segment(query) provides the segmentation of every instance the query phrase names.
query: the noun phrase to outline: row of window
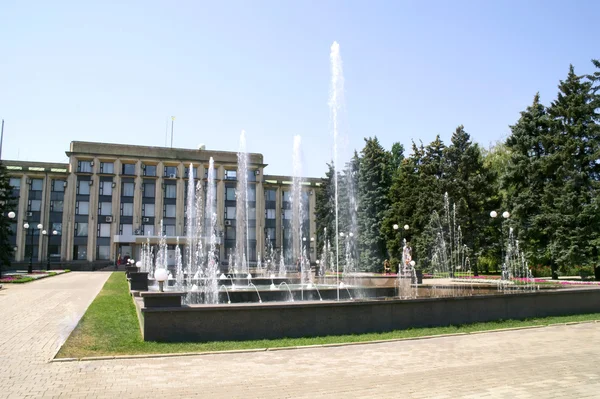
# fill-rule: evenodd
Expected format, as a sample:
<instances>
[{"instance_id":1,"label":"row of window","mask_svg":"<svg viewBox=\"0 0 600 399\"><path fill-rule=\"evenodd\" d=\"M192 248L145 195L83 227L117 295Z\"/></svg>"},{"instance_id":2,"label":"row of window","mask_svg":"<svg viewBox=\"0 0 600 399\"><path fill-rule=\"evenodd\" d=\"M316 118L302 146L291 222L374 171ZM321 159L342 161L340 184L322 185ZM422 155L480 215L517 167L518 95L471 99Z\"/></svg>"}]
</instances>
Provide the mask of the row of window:
<instances>
[{"instance_id":1,"label":"row of window","mask_svg":"<svg viewBox=\"0 0 600 399\"><path fill-rule=\"evenodd\" d=\"M97 226L97 237L103 238L107 238L111 237L111 223L99 223ZM88 232L89 224L84 222L75 223L75 237L88 237ZM133 224L120 224L118 234L129 236L134 235ZM135 232L136 234L145 235L154 235L154 225L141 225L139 231ZM163 234L170 236L175 236L176 230L175 231L176 225L163 225Z\"/></svg>"},{"instance_id":2,"label":"row of window","mask_svg":"<svg viewBox=\"0 0 600 399\"><path fill-rule=\"evenodd\" d=\"M86 161L82 160L78 162L77 171L81 173L93 173L93 161ZM157 176L157 165L149 164L142 164L141 167L143 176L149 176L153 177ZM121 168L121 175L136 175L136 163L122 163ZM114 162L100 162L100 174L114 174ZM177 166L164 166L163 172L164 172L163 176L169 178L176 178L178 174L177 172L178 168ZM256 180L254 171L248 173L250 182ZM189 178L189 168L185 168L184 178ZM198 168L193 168L193 177L197 178ZM217 170L214 170L213 178L217 178ZM208 170L205 168L205 178L208 178ZM233 179L235 179L235 175L233 175ZM232 177L227 177L225 178L229 179Z\"/></svg>"}]
</instances>

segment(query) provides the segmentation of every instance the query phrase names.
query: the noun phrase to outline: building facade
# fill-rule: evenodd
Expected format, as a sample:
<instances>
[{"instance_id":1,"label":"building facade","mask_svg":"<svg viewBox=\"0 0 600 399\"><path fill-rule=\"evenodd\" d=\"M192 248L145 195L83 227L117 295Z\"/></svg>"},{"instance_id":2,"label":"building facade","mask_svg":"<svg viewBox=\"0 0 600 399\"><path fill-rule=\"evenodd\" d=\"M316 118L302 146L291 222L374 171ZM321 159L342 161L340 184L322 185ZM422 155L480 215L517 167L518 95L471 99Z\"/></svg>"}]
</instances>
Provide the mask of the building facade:
<instances>
[{"instance_id":1,"label":"building facade","mask_svg":"<svg viewBox=\"0 0 600 399\"><path fill-rule=\"evenodd\" d=\"M47 259L72 263L114 263L119 256L138 258L141 245L146 242L157 243L161 224L170 246L182 241L186 233L186 210L188 177L192 163L194 177L205 182L206 187L209 159L213 157L217 200L217 241L221 264L227 264L230 255L235 251L236 233L236 217L237 153L233 152L125 145L74 141L66 153L70 160L67 164L14 161L3 161L10 176L10 183L13 188L15 218L12 224L14 252L14 260L41 262ZM269 245L276 251L290 252L292 178L288 176L266 175L262 154L250 153L248 163L248 222L249 255L251 265L264 256L264 251ZM322 184L320 178L304 178L302 187L305 212L304 231L311 260L315 261L315 189Z\"/></svg>"}]
</instances>

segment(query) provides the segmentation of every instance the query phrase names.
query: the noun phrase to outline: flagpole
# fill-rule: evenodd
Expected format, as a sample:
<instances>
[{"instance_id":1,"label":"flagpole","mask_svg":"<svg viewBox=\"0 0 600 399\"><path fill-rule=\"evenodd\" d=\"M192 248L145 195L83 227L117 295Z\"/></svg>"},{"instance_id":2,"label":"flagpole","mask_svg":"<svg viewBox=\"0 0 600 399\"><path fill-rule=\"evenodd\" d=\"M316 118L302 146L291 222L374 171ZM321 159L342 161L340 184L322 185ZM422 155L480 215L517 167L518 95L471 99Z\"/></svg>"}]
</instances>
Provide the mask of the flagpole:
<instances>
[{"instance_id":1,"label":"flagpole","mask_svg":"<svg viewBox=\"0 0 600 399\"><path fill-rule=\"evenodd\" d=\"M175 117L173 115L171 118L171 148L173 148L173 129Z\"/></svg>"},{"instance_id":2,"label":"flagpole","mask_svg":"<svg viewBox=\"0 0 600 399\"><path fill-rule=\"evenodd\" d=\"M4 125L4 119L2 119L0 134L0 161L2 158L2 145L3 141Z\"/></svg>"}]
</instances>

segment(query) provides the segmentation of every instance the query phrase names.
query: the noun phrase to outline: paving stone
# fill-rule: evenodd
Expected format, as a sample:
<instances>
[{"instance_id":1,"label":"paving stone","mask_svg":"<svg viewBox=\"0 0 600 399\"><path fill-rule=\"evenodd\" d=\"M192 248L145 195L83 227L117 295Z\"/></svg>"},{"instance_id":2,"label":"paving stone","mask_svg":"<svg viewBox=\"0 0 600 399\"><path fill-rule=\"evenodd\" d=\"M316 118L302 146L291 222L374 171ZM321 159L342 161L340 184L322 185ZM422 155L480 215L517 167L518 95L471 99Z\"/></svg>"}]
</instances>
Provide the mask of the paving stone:
<instances>
[{"instance_id":1,"label":"paving stone","mask_svg":"<svg viewBox=\"0 0 600 399\"><path fill-rule=\"evenodd\" d=\"M600 397L600 371L597 360L600 352L600 322L481 334L450 336L420 340L410 340L362 345L320 347L278 351L242 352L214 355L161 357L65 362L50 362L108 278L110 273L81 273L74 272L29 284L10 286L0 297L0 398L46 397L75 398L184 398L191 397L214 398L416 398L529 398Z\"/></svg>"}]
</instances>

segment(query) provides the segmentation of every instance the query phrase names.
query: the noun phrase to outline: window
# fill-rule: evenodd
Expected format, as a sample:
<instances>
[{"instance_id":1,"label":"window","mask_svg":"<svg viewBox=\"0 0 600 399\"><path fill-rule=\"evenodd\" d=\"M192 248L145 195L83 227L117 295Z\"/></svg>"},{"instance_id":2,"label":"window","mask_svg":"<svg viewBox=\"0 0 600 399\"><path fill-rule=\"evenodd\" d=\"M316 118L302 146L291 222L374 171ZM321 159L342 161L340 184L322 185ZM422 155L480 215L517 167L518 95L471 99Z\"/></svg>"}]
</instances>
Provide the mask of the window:
<instances>
[{"instance_id":1,"label":"window","mask_svg":"<svg viewBox=\"0 0 600 399\"><path fill-rule=\"evenodd\" d=\"M31 190L34 191L42 191L43 187L43 179L32 179L31 182Z\"/></svg>"},{"instance_id":2,"label":"window","mask_svg":"<svg viewBox=\"0 0 600 399\"><path fill-rule=\"evenodd\" d=\"M11 186L15 189L20 189L21 183L21 178L11 177L9 181L10 186Z\"/></svg>"},{"instance_id":3,"label":"window","mask_svg":"<svg viewBox=\"0 0 600 399\"><path fill-rule=\"evenodd\" d=\"M236 170L226 170L225 173L225 180L236 180L237 172Z\"/></svg>"},{"instance_id":4,"label":"window","mask_svg":"<svg viewBox=\"0 0 600 399\"><path fill-rule=\"evenodd\" d=\"M147 236L153 236L154 234L154 225L142 225L143 234Z\"/></svg>"},{"instance_id":5,"label":"window","mask_svg":"<svg viewBox=\"0 0 600 399\"><path fill-rule=\"evenodd\" d=\"M156 165L148 165L142 164L143 174L145 176L156 176L156 169L157 169Z\"/></svg>"},{"instance_id":6,"label":"window","mask_svg":"<svg viewBox=\"0 0 600 399\"><path fill-rule=\"evenodd\" d=\"M112 181L104 181L100 182L100 195L111 196L112 194Z\"/></svg>"},{"instance_id":7,"label":"window","mask_svg":"<svg viewBox=\"0 0 600 399\"><path fill-rule=\"evenodd\" d=\"M100 260L109 260L110 256L110 246L98 246L97 249L97 259Z\"/></svg>"},{"instance_id":8,"label":"window","mask_svg":"<svg viewBox=\"0 0 600 399\"><path fill-rule=\"evenodd\" d=\"M174 178L177 177L177 167L175 166L165 166L164 169L164 177L170 178Z\"/></svg>"},{"instance_id":9,"label":"window","mask_svg":"<svg viewBox=\"0 0 600 399\"><path fill-rule=\"evenodd\" d=\"M236 199L236 191L235 187L226 187L226 200L231 201L235 201Z\"/></svg>"},{"instance_id":10,"label":"window","mask_svg":"<svg viewBox=\"0 0 600 399\"><path fill-rule=\"evenodd\" d=\"M127 197L133 197L134 195L134 183L132 182L124 182L122 185L122 196Z\"/></svg>"},{"instance_id":11,"label":"window","mask_svg":"<svg viewBox=\"0 0 600 399\"><path fill-rule=\"evenodd\" d=\"M105 216L112 215L112 203L110 202L102 202L100 203L99 204L99 209L98 207L99 213L99 215L103 215Z\"/></svg>"},{"instance_id":12,"label":"window","mask_svg":"<svg viewBox=\"0 0 600 399\"><path fill-rule=\"evenodd\" d=\"M164 194L165 198L176 198L176 185L172 184L169 184L165 185L165 192Z\"/></svg>"},{"instance_id":13,"label":"window","mask_svg":"<svg viewBox=\"0 0 600 399\"><path fill-rule=\"evenodd\" d=\"M266 219L276 219L276 210L274 209L266 209Z\"/></svg>"},{"instance_id":14,"label":"window","mask_svg":"<svg viewBox=\"0 0 600 399\"><path fill-rule=\"evenodd\" d=\"M78 215L88 215L89 213L89 202L85 201L77 201L76 204L76 212L74 212Z\"/></svg>"},{"instance_id":15,"label":"window","mask_svg":"<svg viewBox=\"0 0 600 399\"><path fill-rule=\"evenodd\" d=\"M53 212L63 212L64 202L62 201L51 201L50 206L50 210Z\"/></svg>"},{"instance_id":16,"label":"window","mask_svg":"<svg viewBox=\"0 0 600 399\"><path fill-rule=\"evenodd\" d=\"M256 220L256 208L252 207L248 208L248 220Z\"/></svg>"},{"instance_id":17,"label":"window","mask_svg":"<svg viewBox=\"0 0 600 399\"><path fill-rule=\"evenodd\" d=\"M90 193L90 181L78 181L77 184L77 194L82 195L89 195Z\"/></svg>"},{"instance_id":18,"label":"window","mask_svg":"<svg viewBox=\"0 0 600 399\"><path fill-rule=\"evenodd\" d=\"M274 240L276 239L276 228L268 228L267 227L266 232L267 239Z\"/></svg>"},{"instance_id":19,"label":"window","mask_svg":"<svg viewBox=\"0 0 600 399\"><path fill-rule=\"evenodd\" d=\"M155 215L155 205L153 204L142 204L142 215L145 217L154 217Z\"/></svg>"},{"instance_id":20,"label":"window","mask_svg":"<svg viewBox=\"0 0 600 399\"><path fill-rule=\"evenodd\" d=\"M248 171L248 181L256 181L256 171L252 170Z\"/></svg>"},{"instance_id":21,"label":"window","mask_svg":"<svg viewBox=\"0 0 600 399\"><path fill-rule=\"evenodd\" d=\"M88 173L92 173L92 166L91 161L78 161L78 172Z\"/></svg>"},{"instance_id":22,"label":"window","mask_svg":"<svg viewBox=\"0 0 600 399\"><path fill-rule=\"evenodd\" d=\"M87 245L77 245L75 246L74 247L74 258L77 260L86 260L87 258Z\"/></svg>"},{"instance_id":23,"label":"window","mask_svg":"<svg viewBox=\"0 0 600 399\"><path fill-rule=\"evenodd\" d=\"M193 178L197 178L198 172L198 168L193 168ZM184 173L185 178L189 178L189 167L186 167L185 170L185 175Z\"/></svg>"},{"instance_id":24,"label":"window","mask_svg":"<svg viewBox=\"0 0 600 399\"><path fill-rule=\"evenodd\" d=\"M56 255L60 256L61 248L61 246L59 245L49 245L48 248L48 254L51 255Z\"/></svg>"},{"instance_id":25,"label":"window","mask_svg":"<svg viewBox=\"0 0 600 399\"><path fill-rule=\"evenodd\" d=\"M256 201L256 187L254 186L249 186L247 191L248 193L248 201Z\"/></svg>"},{"instance_id":26,"label":"window","mask_svg":"<svg viewBox=\"0 0 600 399\"><path fill-rule=\"evenodd\" d=\"M291 191L283 191L283 201L286 202L291 202Z\"/></svg>"},{"instance_id":27,"label":"window","mask_svg":"<svg viewBox=\"0 0 600 399\"><path fill-rule=\"evenodd\" d=\"M105 223L99 223L98 226L98 237L110 237L110 230L111 224Z\"/></svg>"},{"instance_id":28,"label":"window","mask_svg":"<svg viewBox=\"0 0 600 399\"><path fill-rule=\"evenodd\" d=\"M121 203L121 216L133 216L133 203Z\"/></svg>"},{"instance_id":29,"label":"window","mask_svg":"<svg viewBox=\"0 0 600 399\"><path fill-rule=\"evenodd\" d=\"M123 163L122 166L122 174L125 175L133 175L137 174L135 172L136 166L135 164L127 163Z\"/></svg>"},{"instance_id":30,"label":"window","mask_svg":"<svg viewBox=\"0 0 600 399\"><path fill-rule=\"evenodd\" d=\"M144 195L143 196L147 198L154 198L155 196L155 184L151 183L144 183L143 186L143 191Z\"/></svg>"},{"instance_id":31,"label":"window","mask_svg":"<svg viewBox=\"0 0 600 399\"><path fill-rule=\"evenodd\" d=\"M225 210L225 219L232 220L234 220L236 217L236 208L234 207L226 207Z\"/></svg>"},{"instance_id":32,"label":"window","mask_svg":"<svg viewBox=\"0 0 600 399\"><path fill-rule=\"evenodd\" d=\"M164 234L167 236L175 236L175 226L173 225L165 225L163 226L164 232Z\"/></svg>"},{"instance_id":33,"label":"window","mask_svg":"<svg viewBox=\"0 0 600 399\"><path fill-rule=\"evenodd\" d=\"M55 231L57 232L57 235L62 235L62 223L58 222L54 222L56 223L52 223L52 232Z\"/></svg>"},{"instance_id":34,"label":"window","mask_svg":"<svg viewBox=\"0 0 600 399\"><path fill-rule=\"evenodd\" d=\"M215 169L217 168L213 169L213 174L212 172L213 176L211 176L215 179L217 179L217 169ZM208 167L209 166L205 167L205 178L208 178L208 174L209 172Z\"/></svg>"},{"instance_id":35,"label":"window","mask_svg":"<svg viewBox=\"0 0 600 399\"><path fill-rule=\"evenodd\" d=\"M225 237L226 239L233 240L236 238L236 232L235 227L229 226L227 228L226 226Z\"/></svg>"},{"instance_id":36,"label":"window","mask_svg":"<svg viewBox=\"0 0 600 399\"><path fill-rule=\"evenodd\" d=\"M164 213L164 217L175 218L176 216L176 205L170 204L166 204L168 205L165 205Z\"/></svg>"},{"instance_id":37,"label":"window","mask_svg":"<svg viewBox=\"0 0 600 399\"><path fill-rule=\"evenodd\" d=\"M29 202L28 211L39 212L41 209L41 200L30 200Z\"/></svg>"},{"instance_id":38,"label":"window","mask_svg":"<svg viewBox=\"0 0 600 399\"><path fill-rule=\"evenodd\" d=\"M52 191L55 192L64 192L65 190L65 181L63 180L53 180L52 183Z\"/></svg>"},{"instance_id":39,"label":"window","mask_svg":"<svg viewBox=\"0 0 600 399\"><path fill-rule=\"evenodd\" d=\"M100 173L109 174L114 174L114 163L112 162L101 162L100 165Z\"/></svg>"},{"instance_id":40,"label":"window","mask_svg":"<svg viewBox=\"0 0 600 399\"><path fill-rule=\"evenodd\" d=\"M284 219L289 220L292 218L292 210L288 209L286 210L284 210L283 213Z\"/></svg>"},{"instance_id":41,"label":"window","mask_svg":"<svg viewBox=\"0 0 600 399\"><path fill-rule=\"evenodd\" d=\"M251 226L248 230L248 239L251 240L256 240L256 228L252 227Z\"/></svg>"},{"instance_id":42,"label":"window","mask_svg":"<svg viewBox=\"0 0 600 399\"><path fill-rule=\"evenodd\" d=\"M87 237L88 235L88 223L76 223L75 226L75 236L78 237Z\"/></svg>"},{"instance_id":43,"label":"window","mask_svg":"<svg viewBox=\"0 0 600 399\"><path fill-rule=\"evenodd\" d=\"M133 235L133 225L131 224L121 224L120 229L120 234L123 235Z\"/></svg>"}]
</instances>

